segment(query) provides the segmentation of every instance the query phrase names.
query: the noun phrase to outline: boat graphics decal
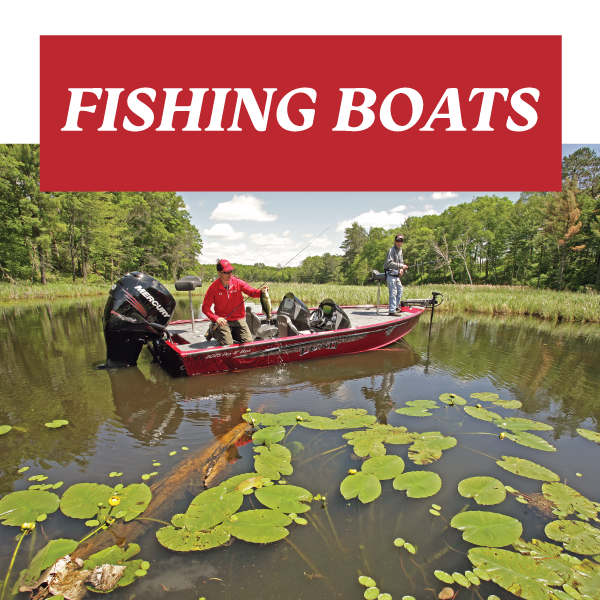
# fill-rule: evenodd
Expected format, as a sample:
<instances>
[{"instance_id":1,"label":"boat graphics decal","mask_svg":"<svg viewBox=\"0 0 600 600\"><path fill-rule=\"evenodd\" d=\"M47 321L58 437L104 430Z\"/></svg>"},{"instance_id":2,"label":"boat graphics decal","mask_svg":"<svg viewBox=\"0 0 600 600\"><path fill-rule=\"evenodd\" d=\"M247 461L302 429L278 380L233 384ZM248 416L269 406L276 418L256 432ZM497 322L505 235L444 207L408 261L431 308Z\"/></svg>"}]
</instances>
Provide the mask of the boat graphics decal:
<instances>
[{"instance_id":1,"label":"boat graphics decal","mask_svg":"<svg viewBox=\"0 0 600 600\"><path fill-rule=\"evenodd\" d=\"M147 301L157 309L160 314L167 318L170 318L170 315L166 309L151 295L144 289L143 289L141 285L137 285L134 289L138 291Z\"/></svg>"}]
</instances>

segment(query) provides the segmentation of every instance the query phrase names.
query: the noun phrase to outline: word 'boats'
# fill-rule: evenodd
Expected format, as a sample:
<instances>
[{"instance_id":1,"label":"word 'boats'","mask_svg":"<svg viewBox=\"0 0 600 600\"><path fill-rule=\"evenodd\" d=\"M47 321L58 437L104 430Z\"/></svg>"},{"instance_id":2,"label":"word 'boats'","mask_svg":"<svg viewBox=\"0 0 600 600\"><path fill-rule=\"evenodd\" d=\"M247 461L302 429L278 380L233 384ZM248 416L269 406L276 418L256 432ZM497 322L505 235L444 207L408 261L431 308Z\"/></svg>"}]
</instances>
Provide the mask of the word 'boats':
<instances>
[{"instance_id":1,"label":"word 'boats'","mask_svg":"<svg viewBox=\"0 0 600 600\"><path fill-rule=\"evenodd\" d=\"M207 335L211 322L207 319L194 319L191 291L202 284L200 278L191 275L175 283L177 290L189 292L191 313L190 320L170 321L177 302L170 293L160 282L146 274L135 272L127 274L111 287L104 313L104 333L107 346L106 368L134 366L145 343L156 360L173 375L203 375L276 365L303 360L364 352L380 348L397 341L413 329L426 308L436 308L441 302L436 292L431 299L403 301L400 315L379 314L379 306L338 306L333 300L324 299L317 308L310 309L292 293L288 293L273 314L255 313L250 306L246 306L246 319L254 338L250 343L221 346Z\"/></svg>"}]
</instances>

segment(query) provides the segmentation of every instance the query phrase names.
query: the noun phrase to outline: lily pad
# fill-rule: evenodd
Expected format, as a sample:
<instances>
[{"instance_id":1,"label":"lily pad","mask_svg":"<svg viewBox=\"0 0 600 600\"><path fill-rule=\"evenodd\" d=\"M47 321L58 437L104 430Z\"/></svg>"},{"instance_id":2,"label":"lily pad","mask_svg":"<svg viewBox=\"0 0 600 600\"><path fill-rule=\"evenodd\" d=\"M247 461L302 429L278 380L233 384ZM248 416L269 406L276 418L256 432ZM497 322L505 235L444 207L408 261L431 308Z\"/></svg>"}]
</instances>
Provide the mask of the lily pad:
<instances>
[{"instance_id":1,"label":"lily pad","mask_svg":"<svg viewBox=\"0 0 600 600\"><path fill-rule=\"evenodd\" d=\"M67 516L74 518L85 519L89 519L95 516L98 512L98 503L102 502L106 505L107 501L113 494L113 489L109 486L93 483L79 483L68 488L64 493L60 501L60 507L62 512Z\"/></svg>"},{"instance_id":2,"label":"lily pad","mask_svg":"<svg viewBox=\"0 0 600 600\"><path fill-rule=\"evenodd\" d=\"M517 443L518 444L540 450L547 451L556 451L556 448L539 436L523 431L517 432L506 433L506 438Z\"/></svg>"},{"instance_id":3,"label":"lily pad","mask_svg":"<svg viewBox=\"0 0 600 600\"><path fill-rule=\"evenodd\" d=\"M0 435L3 435L7 433L11 430L12 430L12 426L6 425L1 425L0 428Z\"/></svg>"},{"instance_id":4,"label":"lily pad","mask_svg":"<svg viewBox=\"0 0 600 600\"><path fill-rule=\"evenodd\" d=\"M465 575L471 584L476 585L474 586L479 586L481 582L479 578L471 571L465 571Z\"/></svg>"},{"instance_id":5,"label":"lily pad","mask_svg":"<svg viewBox=\"0 0 600 600\"><path fill-rule=\"evenodd\" d=\"M344 421L340 421L326 417L316 416L311 416L298 423L303 427L310 429L323 430L334 430L345 429Z\"/></svg>"},{"instance_id":6,"label":"lily pad","mask_svg":"<svg viewBox=\"0 0 600 600\"><path fill-rule=\"evenodd\" d=\"M452 574L452 576L455 582L462 586L466 588L470 587L470 582L465 575L464 575L460 573L456 572Z\"/></svg>"},{"instance_id":7,"label":"lily pad","mask_svg":"<svg viewBox=\"0 0 600 600\"><path fill-rule=\"evenodd\" d=\"M455 582L454 581L453 577L449 574L445 572L440 570L435 570L434 573L435 577L442 581L443 582L448 584L452 584Z\"/></svg>"},{"instance_id":8,"label":"lily pad","mask_svg":"<svg viewBox=\"0 0 600 600\"><path fill-rule=\"evenodd\" d=\"M563 585L563 580L553 570L529 557L505 550L489 548L471 548L468 553L468 557L474 566L487 573L494 582L506 590L516 595L529 600L548 600L554 590L548 586Z\"/></svg>"},{"instance_id":9,"label":"lily pad","mask_svg":"<svg viewBox=\"0 0 600 600\"><path fill-rule=\"evenodd\" d=\"M454 405L463 406L467 404L467 400L455 394L446 393L439 396L439 400L443 402L448 405Z\"/></svg>"},{"instance_id":10,"label":"lily pad","mask_svg":"<svg viewBox=\"0 0 600 600\"><path fill-rule=\"evenodd\" d=\"M59 503L59 499L57 495L48 491L32 490L24 490L11 493L3 497L0 501L0 519L4 525L20 526L25 522L29 522L36 521L37 517L43 514L48 514L53 513L58 509Z\"/></svg>"},{"instance_id":11,"label":"lily pad","mask_svg":"<svg viewBox=\"0 0 600 600\"><path fill-rule=\"evenodd\" d=\"M481 476L483 477L474 477L465 479L460 482L458 486L458 491L462 496L474 499L479 505L494 505L503 501L506 497L506 493L503 483L494 478Z\"/></svg>"},{"instance_id":12,"label":"lily pad","mask_svg":"<svg viewBox=\"0 0 600 600\"><path fill-rule=\"evenodd\" d=\"M47 423L45 423L45 426L49 428L58 428L69 424L69 421L65 420L54 420L54 421Z\"/></svg>"},{"instance_id":13,"label":"lily pad","mask_svg":"<svg viewBox=\"0 0 600 600\"><path fill-rule=\"evenodd\" d=\"M364 457L368 456L375 457L379 457L386 454L386 449L382 442L384 438L364 438L356 442L353 446L355 454L360 457Z\"/></svg>"},{"instance_id":14,"label":"lily pad","mask_svg":"<svg viewBox=\"0 0 600 600\"><path fill-rule=\"evenodd\" d=\"M229 541L231 536L222 524L205 532L199 531L189 531L186 529L179 529L170 526L161 528L157 532L157 538L161 545L172 550L180 552L199 551L217 547Z\"/></svg>"},{"instance_id":15,"label":"lily pad","mask_svg":"<svg viewBox=\"0 0 600 600\"><path fill-rule=\"evenodd\" d=\"M406 402L406 406L419 407L429 409L436 409L440 408L436 401L429 400L415 400Z\"/></svg>"},{"instance_id":16,"label":"lily pad","mask_svg":"<svg viewBox=\"0 0 600 600\"><path fill-rule=\"evenodd\" d=\"M405 542L403 546L410 554L414 554L416 553L416 549L414 545L410 544L409 542Z\"/></svg>"},{"instance_id":17,"label":"lily pad","mask_svg":"<svg viewBox=\"0 0 600 600\"><path fill-rule=\"evenodd\" d=\"M37 553L27 568L21 572L18 582L16 587L21 586L31 586L40 576L43 571L54 564L60 558L74 551L78 545L78 541L67 539L61 539L52 540L41 549Z\"/></svg>"},{"instance_id":18,"label":"lily pad","mask_svg":"<svg viewBox=\"0 0 600 600\"><path fill-rule=\"evenodd\" d=\"M493 402L499 399L499 395L495 393L487 392L482 392L480 393L472 393L469 397L478 399L482 401L486 401Z\"/></svg>"},{"instance_id":19,"label":"lily pad","mask_svg":"<svg viewBox=\"0 0 600 600\"><path fill-rule=\"evenodd\" d=\"M268 426L289 426L294 425L298 422L297 417L301 417L303 419L310 418L310 414L304 411L298 411L294 412L286 412L275 414L268 414L260 415L261 418L259 422L261 425ZM260 413L252 413L255 418Z\"/></svg>"},{"instance_id":20,"label":"lily pad","mask_svg":"<svg viewBox=\"0 0 600 600\"><path fill-rule=\"evenodd\" d=\"M374 600L379 596L380 592L380 590L376 587L370 587L365 590L364 594L364 598L367 600Z\"/></svg>"},{"instance_id":21,"label":"lily pad","mask_svg":"<svg viewBox=\"0 0 600 600\"><path fill-rule=\"evenodd\" d=\"M129 521L135 518L144 512L148 506L152 498L152 494L147 484L132 484L120 490L119 494L120 502L117 509L121 512L126 510L125 522Z\"/></svg>"},{"instance_id":22,"label":"lily pad","mask_svg":"<svg viewBox=\"0 0 600 600\"><path fill-rule=\"evenodd\" d=\"M408 407L402 408L395 410L396 413L401 414L408 416L421 417L433 416L433 414L426 408L418 406L413 407Z\"/></svg>"},{"instance_id":23,"label":"lily pad","mask_svg":"<svg viewBox=\"0 0 600 600\"><path fill-rule=\"evenodd\" d=\"M290 462L291 458L291 452L286 448L278 444L272 444L270 447L260 446L254 449L258 454L255 458L255 468L257 473L265 477L275 480L280 479L280 474L289 475L293 474L293 468Z\"/></svg>"},{"instance_id":24,"label":"lily pad","mask_svg":"<svg viewBox=\"0 0 600 600\"><path fill-rule=\"evenodd\" d=\"M121 577L118 581L114 589L118 587L124 587L136 581L141 576L136 574L144 561L138 559L134 560L128 560L140 552L140 546L131 542L125 549L115 545L90 556L84 563L83 569L93 569L104 564L115 565L121 565L126 567ZM96 590L92 587L89 587L90 590Z\"/></svg>"},{"instance_id":25,"label":"lily pad","mask_svg":"<svg viewBox=\"0 0 600 600\"><path fill-rule=\"evenodd\" d=\"M492 422L496 420L501 420L502 416L498 414L483 408L479 408L472 406L464 406L464 412L473 417L483 421Z\"/></svg>"},{"instance_id":26,"label":"lily pad","mask_svg":"<svg viewBox=\"0 0 600 600\"><path fill-rule=\"evenodd\" d=\"M584 522L560 519L549 523L545 528L545 532L548 538L562 542L565 549L579 554L592 555L600 552L600 530Z\"/></svg>"},{"instance_id":27,"label":"lily pad","mask_svg":"<svg viewBox=\"0 0 600 600\"><path fill-rule=\"evenodd\" d=\"M449 525L462 531L464 540L477 545L497 548L512 544L518 540L522 532L522 525L518 520L508 516L497 513L485 511L469 511L456 514Z\"/></svg>"},{"instance_id":28,"label":"lily pad","mask_svg":"<svg viewBox=\"0 0 600 600\"><path fill-rule=\"evenodd\" d=\"M380 480L392 479L401 474L404 470L405 465L403 459L397 456L389 455L369 459L364 462L361 470L366 473L372 473Z\"/></svg>"},{"instance_id":29,"label":"lily pad","mask_svg":"<svg viewBox=\"0 0 600 600\"><path fill-rule=\"evenodd\" d=\"M554 503L558 509L566 514L576 513L580 513L588 518L596 518L598 509L594 503L569 486L558 482L553 483L547 483L542 486L542 492L545 498Z\"/></svg>"},{"instance_id":30,"label":"lily pad","mask_svg":"<svg viewBox=\"0 0 600 600\"><path fill-rule=\"evenodd\" d=\"M544 423L539 422L528 419L515 417L511 417L503 420L494 421L494 423L497 427L514 431L540 430L541 431L553 430L553 427Z\"/></svg>"},{"instance_id":31,"label":"lily pad","mask_svg":"<svg viewBox=\"0 0 600 600\"><path fill-rule=\"evenodd\" d=\"M238 520L234 522L230 522L225 525L230 534L245 541L256 543L268 543L277 541L286 537L289 533L285 526L289 525L292 521L288 516L279 511L266 509L256 509L237 513Z\"/></svg>"},{"instance_id":32,"label":"lily pad","mask_svg":"<svg viewBox=\"0 0 600 600\"><path fill-rule=\"evenodd\" d=\"M340 491L346 500L354 498L358 496L359 500L363 503L371 502L381 495L381 485L379 480L374 474L363 472L358 473L347 477L341 482Z\"/></svg>"},{"instance_id":33,"label":"lily pad","mask_svg":"<svg viewBox=\"0 0 600 600\"><path fill-rule=\"evenodd\" d=\"M580 428L576 430L579 435L591 441L593 441L600 444L600 433L585 429L581 428Z\"/></svg>"},{"instance_id":34,"label":"lily pad","mask_svg":"<svg viewBox=\"0 0 600 600\"><path fill-rule=\"evenodd\" d=\"M506 400L499 399L491 401L495 405L507 409L517 409L522 407L522 403L517 400Z\"/></svg>"},{"instance_id":35,"label":"lily pad","mask_svg":"<svg viewBox=\"0 0 600 600\"><path fill-rule=\"evenodd\" d=\"M402 474L394 479L393 485L394 489L407 491L407 496L413 498L421 498L433 496L441 489L442 481L438 474L430 471L413 471Z\"/></svg>"},{"instance_id":36,"label":"lily pad","mask_svg":"<svg viewBox=\"0 0 600 600\"><path fill-rule=\"evenodd\" d=\"M376 582L371 578L367 576L360 576L358 579L359 583L367 587L374 587L376 586Z\"/></svg>"},{"instance_id":37,"label":"lily pad","mask_svg":"<svg viewBox=\"0 0 600 600\"><path fill-rule=\"evenodd\" d=\"M313 496L309 491L300 487L289 485L281 486L264 487L257 490L255 496L261 503L269 508L278 510L287 513L301 513L310 510L310 505L304 503L312 501Z\"/></svg>"},{"instance_id":38,"label":"lily pad","mask_svg":"<svg viewBox=\"0 0 600 600\"><path fill-rule=\"evenodd\" d=\"M523 459L517 457L503 456L503 460L497 462L498 465L504 469L515 474L533 479L545 481L559 481L560 479L558 475L546 468L534 462Z\"/></svg>"},{"instance_id":39,"label":"lily pad","mask_svg":"<svg viewBox=\"0 0 600 600\"><path fill-rule=\"evenodd\" d=\"M180 522L190 531L194 532L207 530L221 523L239 510L243 502L243 495L241 491L233 490L229 492L221 486L207 490L195 497L188 508L183 518Z\"/></svg>"},{"instance_id":40,"label":"lily pad","mask_svg":"<svg viewBox=\"0 0 600 600\"><path fill-rule=\"evenodd\" d=\"M574 585L576 585L580 593L586 597L593 598L594 596L600 588L600 567L597 563L593 563L586 559L574 569ZM594 557L597 562L598 557Z\"/></svg>"},{"instance_id":41,"label":"lily pad","mask_svg":"<svg viewBox=\"0 0 600 600\"><path fill-rule=\"evenodd\" d=\"M240 484L245 481L255 478L259 481L263 478L256 473L243 473L230 478L220 483L217 487L222 487L226 489L226 491L231 491L235 489Z\"/></svg>"},{"instance_id":42,"label":"lily pad","mask_svg":"<svg viewBox=\"0 0 600 600\"><path fill-rule=\"evenodd\" d=\"M421 465L425 465L430 464L435 461L442 457L442 452L439 450L429 450L425 448L417 451L409 451L408 456L409 459L416 464Z\"/></svg>"},{"instance_id":43,"label":"lily pad","mask_svg":"<svg viewBox=\"0 0 600 600\"><path fill-rule=\"evenodd\" d=\"M421 434L414 434L414 444L408 449L415 451L430 450L435 451L437 450L442 451L456 446L457 442L456 438L449 436L444 436L439 432L426 432Z\"/></svg>"},{"instance_id":44,"label":"lily pad","mask_svg":"<svg viewBox=\"0 0 600 600\"><path fill-rule=\"evenodd\" d=\"M280 441L285 437L285 429L281 426L278 425L266 427L257 431L253 434L252 439L255 444L265 444L267 447Z\"/></svg>"}]
</instances>

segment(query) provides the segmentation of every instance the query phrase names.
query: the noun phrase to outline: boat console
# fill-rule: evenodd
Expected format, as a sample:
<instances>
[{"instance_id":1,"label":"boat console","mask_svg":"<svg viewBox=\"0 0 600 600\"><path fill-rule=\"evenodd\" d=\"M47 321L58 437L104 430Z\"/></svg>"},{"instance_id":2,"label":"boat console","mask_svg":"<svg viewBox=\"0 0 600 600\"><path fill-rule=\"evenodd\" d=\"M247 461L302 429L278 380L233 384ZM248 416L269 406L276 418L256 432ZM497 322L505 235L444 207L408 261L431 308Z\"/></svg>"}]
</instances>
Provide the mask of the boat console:
<instances>
[{"instance_id":1,"label":"boat console","mask_svg":"<svg viewBox=\"0 0 600 600\"><path fill-rule=\"evenodd\" d=\"M279 337L287 337L293 335L310 334L311 330L309 322L310 318L310 311L306 305L296 296L292 292L288 292L284 297L277 311L277 324L279 332Z\"/></svg>"},{"instance_id":2,"label":"boat console","mask_svg":"<svg viewBox=\"0 0 600 600\"><path fill-rule=\"evenodd\" d=\"M331 299L327 298L322 301L317 309L314 310L310 318L310 327L323 331L332 330L345 329L351 327L350 319L344 310Z\"/></svg>"}]
</instances>

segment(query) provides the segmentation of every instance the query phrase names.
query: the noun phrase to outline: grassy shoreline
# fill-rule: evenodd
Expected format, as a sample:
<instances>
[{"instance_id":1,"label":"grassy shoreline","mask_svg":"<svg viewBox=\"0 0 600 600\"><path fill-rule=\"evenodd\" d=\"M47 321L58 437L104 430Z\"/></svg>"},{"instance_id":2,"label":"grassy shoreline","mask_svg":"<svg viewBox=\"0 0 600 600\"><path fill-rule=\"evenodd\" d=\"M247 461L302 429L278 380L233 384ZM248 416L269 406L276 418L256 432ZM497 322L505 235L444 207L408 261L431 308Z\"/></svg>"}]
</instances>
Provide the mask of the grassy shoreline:
<instances>
[{"instance_id":1,"label":"grassy shoreline","mask_svg":"<svg viewBox=\"0 0 600 600\"><path fill-rule=\"evenodd\" d=\"M533 316L547 320L600 323L600 294L590 293L563 292L513 286L447 285L406 286L403 298L430 298L432 290L444 294L444 302L437 310L453 312L462 311L482 314L522 316ZM377 286L346 286L331 284L270 284L272 302L275 306L286 292L292 291L308 304L313 306L326 297L332 298L341 305L356 304L375 304L377 296ZM14 285L0 282L0 303L16 304L24 302L65 298L81 298L107 295L111 284L51 283L45 286L28 284ZM388 304L387 286L382 285L380 304ZM175 292L173 283L165 286L178 298L187 298L187 293ZM196 305L207 288L203 287L193 294Z\"/></svg>"}]
</instances>

